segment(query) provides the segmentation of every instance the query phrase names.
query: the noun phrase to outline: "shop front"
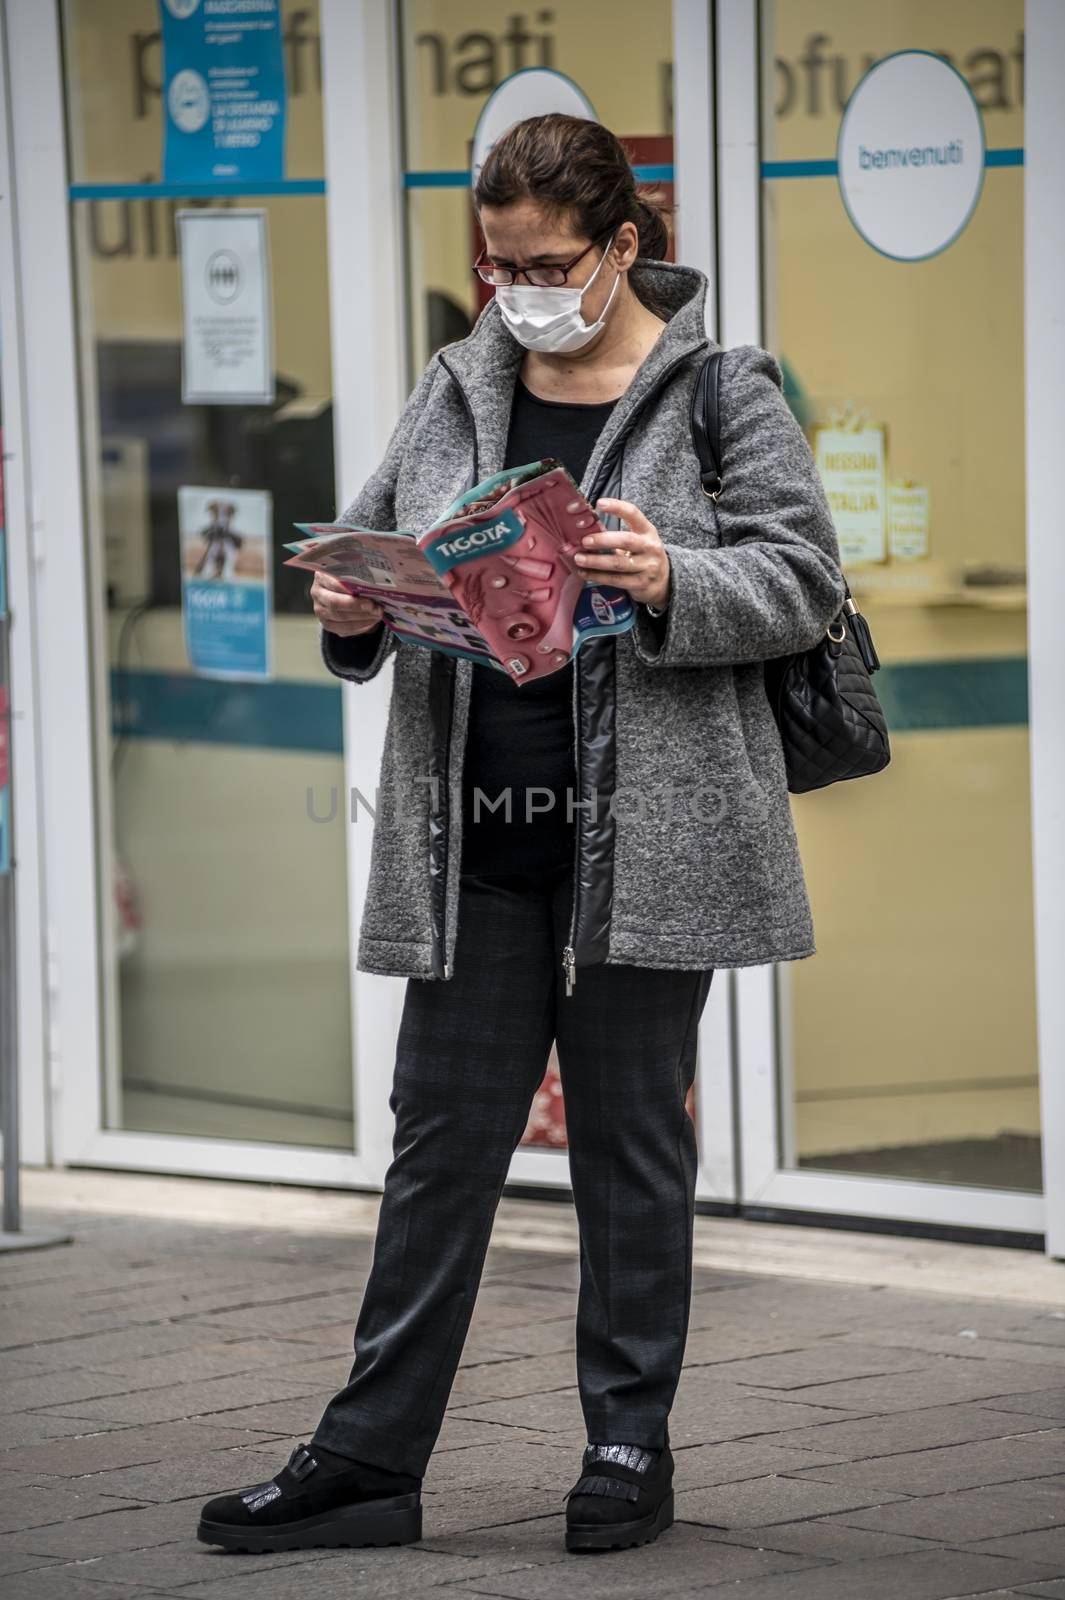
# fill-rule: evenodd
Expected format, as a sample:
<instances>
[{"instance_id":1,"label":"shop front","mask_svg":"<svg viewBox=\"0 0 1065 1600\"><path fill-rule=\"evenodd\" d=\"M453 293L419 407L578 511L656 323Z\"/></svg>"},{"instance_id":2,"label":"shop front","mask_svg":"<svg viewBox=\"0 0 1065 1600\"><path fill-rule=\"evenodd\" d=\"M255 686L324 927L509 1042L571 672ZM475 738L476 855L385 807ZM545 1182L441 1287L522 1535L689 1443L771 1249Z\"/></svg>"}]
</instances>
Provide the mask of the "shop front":
<instances>
[{"instance_id":1,"label":"shop front","mask_svg":"<svg viewBox=\"0 0 1065 1600\"><path fill-rule=\"evenodd\" d=\"M695 1095L702 1203L747 1214L977 1235L1065 1254L1065 827L1065 733L1056 676L1065 561L1055 455L1063 432L1061 299L1064 22L1053 0L930 0L920 8L822 0L566 0L522 11L481 0L222 0L8 0L5 19L4 413L13 644L24 1143L28 1160L378 1189L391 1155L389 1092L402 982L353 971L390 678L344 687L322 669L305 575L283 565L294 522L330 519L374 469L405 397L435 349L466 334L489 292L470 268L479 246L469 195L471 164L500 127L538 108L595 115L625 139L640 177L676 207L672 256L708 273L708 333L773 350L829 491L849 582L875 636L894 759L880 776L793 798L819 943L812 959L721 974L703 1020ZM568 1189L565 1112L552 1059L512 1165L511 1183L544 1192Z\"/></svg>"}]
</instances>

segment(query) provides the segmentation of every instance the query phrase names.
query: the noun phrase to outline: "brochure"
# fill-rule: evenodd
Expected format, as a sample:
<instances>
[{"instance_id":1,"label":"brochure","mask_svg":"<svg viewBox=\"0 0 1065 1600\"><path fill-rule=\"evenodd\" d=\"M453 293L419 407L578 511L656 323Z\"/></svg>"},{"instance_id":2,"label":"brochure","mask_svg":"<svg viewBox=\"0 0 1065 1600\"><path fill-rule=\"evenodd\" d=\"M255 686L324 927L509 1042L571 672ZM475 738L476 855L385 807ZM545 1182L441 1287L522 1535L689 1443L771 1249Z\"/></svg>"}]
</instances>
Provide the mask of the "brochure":
<instances>
[{"instance_id":1,"label":"brochure","mask_svg":"<svg viewBox=\"0 0 1065 1600\"><path fill-rule=\"evenodd\" d=\"M305 537L284 546L295 553L284 564L329 573L353 594L371 597L383 607L385 625L410 642L491 665L520 683L548 675L567 665L587 637L624 632L634 624L635 609L627 590L593 581L574 560L586 531L603 528L594 510L566 468L552 457L493 475L460 497L424 532L370 530L345 523L296 523Z\"/></svg>"}]
</instances>

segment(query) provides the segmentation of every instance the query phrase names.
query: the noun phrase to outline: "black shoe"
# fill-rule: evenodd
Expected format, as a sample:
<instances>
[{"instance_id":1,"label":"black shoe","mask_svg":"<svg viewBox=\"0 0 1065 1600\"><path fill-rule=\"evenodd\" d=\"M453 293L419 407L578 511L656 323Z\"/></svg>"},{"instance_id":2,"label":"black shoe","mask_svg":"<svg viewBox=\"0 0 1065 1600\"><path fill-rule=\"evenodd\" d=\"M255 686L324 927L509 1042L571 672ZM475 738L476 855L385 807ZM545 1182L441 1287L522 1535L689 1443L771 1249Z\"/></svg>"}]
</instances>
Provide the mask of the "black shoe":
<instances>
[{"instance_id":1,"label":"black shoe","mask_svg":"<svg viewBox=\"0 0 1065 1600\"><path fill-rule=\"evenodd\" d=\"M606 1550L650 1543L674 1522L673 1459L667 1437L666 1445L657 1451L630 1444L588 1444L583 1454L582 1475L564 1497L567 1501L565 1548L574 1551Z\"/></svg>"},{"instance_id":2,"label":"black shoe","mask_svg":"<svg viewBox=\"0 0 1065 1600\"><path fill-rule=\"evenodd\" d=\"M404 1544L422 1538L421 1478L411 1474L395 1473L337 1454L313 1443L296 1445L287 1463L272 1480L209 1501L203 1506L197 1532L199 1541L234 1551L262 1553L319 1547L353 1547Z\"/></svg>"}]
</instances>

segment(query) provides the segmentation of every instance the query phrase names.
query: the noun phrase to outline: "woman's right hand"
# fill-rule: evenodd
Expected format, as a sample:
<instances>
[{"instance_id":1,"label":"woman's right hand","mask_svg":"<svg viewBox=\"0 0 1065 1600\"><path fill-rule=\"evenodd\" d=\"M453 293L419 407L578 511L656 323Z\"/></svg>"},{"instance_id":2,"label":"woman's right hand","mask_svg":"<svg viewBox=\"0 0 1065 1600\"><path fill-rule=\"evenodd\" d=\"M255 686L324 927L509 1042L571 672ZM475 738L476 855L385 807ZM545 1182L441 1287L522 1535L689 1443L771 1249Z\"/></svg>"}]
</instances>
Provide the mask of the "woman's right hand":
<instances>
[{"instance_id":1,"label":"woman's right hand","mask_svg":"<svg viewBox=\"0 0 1065 1600\"><path fill-rule=\"evenodd\" d=\"M365 597L352 595L339 580L321 571L316 571L310 592L315 615L326 631L344 637L358 636L372 631L382 621L384 613L380 604Z\"/></svg>"}]
</instances>

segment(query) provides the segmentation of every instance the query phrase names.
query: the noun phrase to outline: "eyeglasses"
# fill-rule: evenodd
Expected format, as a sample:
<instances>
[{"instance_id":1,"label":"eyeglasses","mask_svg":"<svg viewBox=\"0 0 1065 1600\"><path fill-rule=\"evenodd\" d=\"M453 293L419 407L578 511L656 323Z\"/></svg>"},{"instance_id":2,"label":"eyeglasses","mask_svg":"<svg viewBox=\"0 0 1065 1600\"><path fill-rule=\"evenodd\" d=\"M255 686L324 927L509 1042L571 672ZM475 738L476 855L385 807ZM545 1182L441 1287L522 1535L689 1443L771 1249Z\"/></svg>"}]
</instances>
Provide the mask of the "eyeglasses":
<instances>
[{"instance_id":1,"label":"eyeglasses","mask_svg":"<svg viewBox=\"0 0 1065 1600\"><path fill-rule=\"evenodd\" d=\"M484 282L496 286L512 285L519 276L525 276L529 284L536 286L561 286L567 282L569 272L604 238L611 238L612 234L594 240L577 255L563 265L538 266L525 269L496 265L492 262L483 260L484 249L473 268Z\"/></svg>"}]
</instances>

